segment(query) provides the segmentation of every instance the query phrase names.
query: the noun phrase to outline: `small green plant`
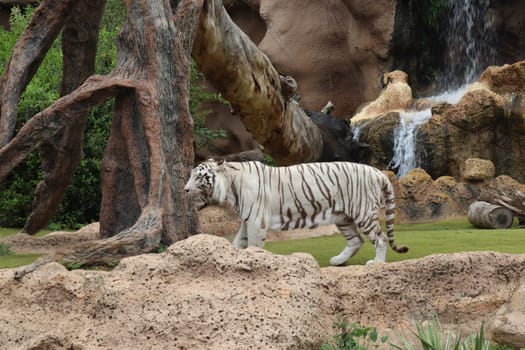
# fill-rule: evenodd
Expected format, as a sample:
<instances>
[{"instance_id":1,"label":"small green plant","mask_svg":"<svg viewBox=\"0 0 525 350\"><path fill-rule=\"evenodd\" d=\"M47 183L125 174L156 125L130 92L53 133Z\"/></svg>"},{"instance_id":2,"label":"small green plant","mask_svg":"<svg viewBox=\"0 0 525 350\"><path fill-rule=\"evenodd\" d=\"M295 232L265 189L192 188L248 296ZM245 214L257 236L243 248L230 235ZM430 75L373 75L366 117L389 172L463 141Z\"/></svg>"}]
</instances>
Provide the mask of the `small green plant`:
<instances>
[{"instance_id":1,"label":"small green plant","mask_svg":"<svg viewBox=\"0 0 525 350\"><path fill-rule=\"evenodd\" d=\"M496 349L497 346L484 338L484 324L482 323L478 332L463 339L462 338L459 332L454 333L450 331L445 332L441 325L440 320L436 317L424 324L422 323L416 323L416 332L414 332L420 342L420 346L415 347L414 345L409 343L405 338L401 337L402 346L391 344L394 349L403 350L412 350L421 348L424 350L485 350Z\"/></svg>"},{"instance_id":2,"label":"small green plant","mask_svg":"<svg viewBox=\"0 0 525 350\"><path fill-rule=\"evenodd\" d=\"M121 261L117 260L113 260L107 263L107 267L110 271L111 270L116 267L119 263Z\"/></svg>"},{"instance_id":3,"label":"small green plant","mask_svg":"<svg viewBox=\"0 0 525 350\"><path fill-rule=\"evenodd\" d=\"M203 74L198 69L194 60L190 60L190 66L189 107L194 123L194 128L195 144L196 148L211 147L211 141L217 138L224 138L228 137L227 131L222 129L210 129L205 126L206 122L206 118L212 111L204 108L203 105L207 102L213 101L228 105L229 103L222 97L220 93L211 93L206 91L201 84L204 78Z\"/></svg>"},{"instance_id":4,"label":"small green plant","mask_svg":"<svg viewBox=\"0 0 525 350\"><path fill-rule=\"evenodd\" d=\"M154 252L157 253L163 253L167 251L168 247L167 245L161 245L155 249Z\"/></svg>"},{"instance_id":5,"label":"small green plant","mask_svg":"<svg viewBox=\"0 0 525 350\"><path fill-rule=\"evenodd\" d=\"M344 319L341 318L334 323L333 328L338 332L333 337L333 339L321 345L320 350L365 350L371 347L378 347L378 334L375 327L363 327L358 324L351 323ZM385 343L388 337L384 336L379 339L380 343Z\"/></svg>"},{"instance_id":6,"label":"small green plant","mask_svg":"<svg viewBox=\"0 0 525 350\"><path fill-rule=\"evenodd\" d=\"M78 261L70 262L60 261L61 264L65 266L68 270L75 270L80 269L84 266L84 262L76 262Z\"/></svg>"},{"instance_id":7,"label":"small green plant","mask_svg":"<svg viewBox=\"0 0 525 350\"><path fill-rule=\"evenodd\" d=\"M276 164L274 160L269 154L265 153L263 155L264 163L271 166L276 166Z\"/></svg>"},{"instance_id":8,"label":"small green plant","mask_svg":"<svg viewBox=\"0 0 525 350\"><path fill-rule=\"evenodd\" d=\"M9 245L8 245L1 243L0 244L0 256L6 255L10 255L14 254Z\"/></svg>"}]
</instances>

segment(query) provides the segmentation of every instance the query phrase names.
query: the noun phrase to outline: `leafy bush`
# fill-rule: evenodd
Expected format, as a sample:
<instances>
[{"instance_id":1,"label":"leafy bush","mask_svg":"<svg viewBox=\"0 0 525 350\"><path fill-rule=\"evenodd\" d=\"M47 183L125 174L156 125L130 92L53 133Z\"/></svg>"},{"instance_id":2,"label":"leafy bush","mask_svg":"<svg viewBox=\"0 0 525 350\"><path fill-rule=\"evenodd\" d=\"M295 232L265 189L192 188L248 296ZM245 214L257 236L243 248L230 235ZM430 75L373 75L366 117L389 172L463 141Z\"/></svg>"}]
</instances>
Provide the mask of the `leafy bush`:
<instances>
[{"instance_id":1,"label":"leafy bush","mask_svg":"<svg viewBox=\"0 0 525 350\"><path fill-rule=\"evenodd\" d=\"M206 92L200 83L202 82L204 77L201 72L199 72L194 61L192 59L190 69L190 84L189 91L190 95L189 108L194 121L195 147L198 148L208 146L213 139L227 136L226 130L218 130L210 129L205 127L206 116L210 113L210 111L202 108L203 104L208 101L216 101L224 104L228 104L228 102L222 98L220 94Z\"/></svg>"},{"instance_id":2,"label":"leafy bush","mask_svg":"<svg viewBox=\"0 0 525 350\"><path fill-rule=\"evenodd\" d=\"M416 332L414 332L420 342L419 346L415 346L411 344L405 339L401 337L402 346L391 344L393 348L400 350L412 350L416 349L431 350L479 350L504 349L500 345L493 343L488 340L484 339L484 324L482 323L478 332L463 339L459 332L454 333L450 331L446 332L443 329L440 322L437 317L436 317L424 324L420 322L416 323Z\"/></svg>"},{"instance_id":3,"label":"leafy bush","mask_svg":"<svg viewBox=\"0 0 525 350\"><path fill-rule=\"evenodd\" d=\"M399 350L413 350L417 349L430 350L511 350L511 348L498 344L492 342L484 338L484 324L482 323L478 332L463 339L459 332L456 333L444 331L437 317L436 317L425 323L417 322L415 334L420 343L416 346L412 344L404 337L400 337L402 344L401 346L390 343L391 348ZM376 329L372 327L363 327L357 324L350 323L344 319L338 319L333 326L338 332L334 335L330 341L326 342L320 346L319 350L366 350L372 348L379 348L378 335ZM385 343L388 337L384 336L380 340L381 343Z\"/></svg>"},{"instance_id":4,"label":"leafy bush","mask_svg":"<svg viewBox=\"0 0 525 350\"><path fill-rule=\"evenodd\" d=\"M9 245L6 245L2 243L0 243L0 256L7 255L12 255L13 253Z\"/></svg>"},{"instance_id":5,"label":"leafy bush","mask_svg":"<svg viewBox=\"0 0 525 350\"><path fill-rule=\"evenodd\" d=\"M365 350L371 348L369 346L378 347L378 334L375 328L371 327L363 327L358 324L350 323L344 319L340 319L334 323L333 328L339 332L334 335L332 340L321 345L320 350ZM388 337L384 336L380 340L381 343L385 343Z\"/></svg>"},{"instance_id":6,"label":"leafy bush","mask_svg":"<svg viewBox=\"0 0 525 350\"><path fill-rule=\"evenodd\" d=\"M79 225L98 220L100 201L100 186L99 167L105 143L108 137L113 103L112 101L91 111L87 124L84 145L84 157L76 171L73 182L66 193L60 208L50 224L54 229L67 228L75 228ZM31 210L34 189L42 178L40 166L41 160L39 151L34 151L26 161L15 169L0 188L0 226L19 227L23 225ZM20 98L16 131L35 114L48 107L58 99L62 74L62 53L59 37L51 47L34 77ZM108 73L114 66L116 61L116 53L114 39L119 29L122 17L111 13L106 13L103 19L103 26L100 32L98 53L96 64L98 74ZM34 7L25 7L23 11L19 7L14 7L10 19L11 31L0 29L0 63L4 68L10 57L12 48L34 13ZM111 0L106 6L112 9L117 9L121 1Z\"/></svg>"},{"instance_id":7,"label":"leafy bush","mask_svg":"<svg viewBox=\"0 0 525 350\"><path fill-rule=\"evenodd\" d=\"M83 144L84 157L77 168L73 181L66 193L60 207L48 226L53 229L77 229L80 225L98 221L101 195L100 164L111 126L114 101L111 100L91 111L88 117ZM9 227L22 227L31 211L34 191L42 176L40 167L41 161L39 151L34 151L26 161L15 169L0 187L0 226ZM16 132L35 114L48 107L58 99L62 74L62 53L59 37L50 49L34 77L27 87L20 100ZM95 66L97 74L107 74L115 67L117 56L115 39L127 15L122 0L108 0L102 20ZM223 130L210 130L204 127L204 119L208 111L201 111L200 107L203 102L209 100L223 101L219 95L207 93L195 83L202 77L192 63L190 94L190 110L195 120L195 131L200 147L208 144L213 138L226 136ZM34 8L26 6L23 10L14 6L10 20L11 30L7 31L0 28L0 69L5 68L14 45L34 13Z\"/></svg>"}]
</instances>

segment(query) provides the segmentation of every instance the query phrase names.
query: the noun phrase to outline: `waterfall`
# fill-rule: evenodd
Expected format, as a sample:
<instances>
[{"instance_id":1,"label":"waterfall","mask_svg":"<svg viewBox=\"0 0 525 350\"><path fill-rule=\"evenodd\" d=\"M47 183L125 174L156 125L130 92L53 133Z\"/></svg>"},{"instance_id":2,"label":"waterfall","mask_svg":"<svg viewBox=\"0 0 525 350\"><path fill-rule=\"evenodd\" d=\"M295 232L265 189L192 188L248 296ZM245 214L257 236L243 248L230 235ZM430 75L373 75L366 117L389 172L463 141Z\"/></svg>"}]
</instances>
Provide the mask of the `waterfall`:
<instances>
[{"instance_id":1,"label":"waterfall","mask_svg":"<svg viewBox=\"0 0 525 350\"><path fill-rule=\"evenodd\" d=\"M494 18L489 8L490 0L450 0L450 22L447 26L446 38L448 51L447 64L448 68L444 75L445 92L429 98L435 102L444 102L455 104L459 101L470 84L479 79L481 72L489 65L494 63L496 55L495 46L495 39ZM389 165L390 168L397 169L397 176L401 177L405 175L412 169L418 166L416 138L418 128L431 118L431 109L421 111L400 113L400 125L394 130L394 155Z\"/></svg>"},{"instance_id":2,"label":"waterfall","mask_svg":"<svg viewBox=\"0 0 525 350\"><path fill-rule=\"evenodd\" d=\"M393 158L389 164L389 168L397 169L397 177L401 177L407 174L412 169L418 166L418 163L416 157L416 136L419 126L427 122L431 116L431 109L426 109L426 110L414 112L400 112L400 124L394 131L394 153Z\"/></svg>"},{"instance_id":3,"label":"waterfall","mask_svg":"<svg viewBox=\"0 0 525 350\"><path fill-rule=\"evenodd\" d=\"M496 55L495 46L496 35L494 27L494 17L489 8L490 0L450 0L450 11L449 22L447 26L448 30L445 34L448 51L447 64L447 69L444 75L444 84L447 91L454 90L478 80L480 74L489 64L494 64Z\"/></svg>"}]
</instances>

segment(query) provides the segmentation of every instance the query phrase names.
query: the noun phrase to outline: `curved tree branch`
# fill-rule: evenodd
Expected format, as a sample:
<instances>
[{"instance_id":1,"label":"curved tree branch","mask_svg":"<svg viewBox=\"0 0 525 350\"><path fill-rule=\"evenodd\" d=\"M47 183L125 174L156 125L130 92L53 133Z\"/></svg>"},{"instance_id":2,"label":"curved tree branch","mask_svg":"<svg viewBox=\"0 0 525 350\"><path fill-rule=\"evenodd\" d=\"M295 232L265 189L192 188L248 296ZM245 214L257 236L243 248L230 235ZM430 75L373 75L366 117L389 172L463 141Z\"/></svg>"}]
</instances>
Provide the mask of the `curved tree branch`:
<instances>
[{"instance_id":1,"label":"curved tree branch","mask_svg":"<svg viewBox=\"0 0 525 350\"><path fill-rule=\"evenodd\" d=\"M3 181L10 171L23 161L29 154L43 143L49 140L65 130L65 128L73 123L76 115L75 111L86 111L127 90L137 88L137 82L130 79L124 79L112 76L92 76L83 83L78 89L56 101L53 105L35 115L25 124L14 138L6 145L0 149L0 182Z\"/></svg>"},{"instance_id":2,"label":"curved tree branch","mask_svg":"<svg viewBox=\"0 0 525 350\"><path fill-rule=\"evenodd\" d=\"M294 100L289 99L278 73L269 60L243 32L230 19L220 0L205 0L199 23L199 28L194 44L192 54L200 69L208 80L215 86L231 104L235 112L239 114L246 127L265 148L278 164L289 164L320 160L323 144L320 130L307 116Z\"/></svg>"},{"instance_id":3,"label":"curved tree branch","mask_svg":"<svg viewBox=\"0 0 525 350\"><path fill-rule=\"evenodd\" d=\"M70 125L66 125L63 132L43 143L41 148L42 160L43 179L36 188L33 208L24 227L23 232L30 234L35 234L47 224L58 208L67 188L72 182L74 173L82 157L82 144L88 111L77 111ZM82 0L74 3L66 20L62 35L63 69L61 95L65 95L71 92L84 82L84 80L94 73L96 52L100 23L104 8L104 0ZM45 21L40 26L45 26Z\"/></svg>"},{"instance_id":4,"label":"curved tree branch","mask_svg":"<svg viewBox=\"0 0 525 350\"><path fill-rule=\"evenodd\" d=\"M43 0L40 4L28 26L15 45L13 49L11 57L0 79L0 148L9 142L13 136L17 117L19 100L22 93L36 72L46 54L62 28L73 1L69 0ZM44 20L45 25L42 24Z\"/></svg>"}]
</instances>

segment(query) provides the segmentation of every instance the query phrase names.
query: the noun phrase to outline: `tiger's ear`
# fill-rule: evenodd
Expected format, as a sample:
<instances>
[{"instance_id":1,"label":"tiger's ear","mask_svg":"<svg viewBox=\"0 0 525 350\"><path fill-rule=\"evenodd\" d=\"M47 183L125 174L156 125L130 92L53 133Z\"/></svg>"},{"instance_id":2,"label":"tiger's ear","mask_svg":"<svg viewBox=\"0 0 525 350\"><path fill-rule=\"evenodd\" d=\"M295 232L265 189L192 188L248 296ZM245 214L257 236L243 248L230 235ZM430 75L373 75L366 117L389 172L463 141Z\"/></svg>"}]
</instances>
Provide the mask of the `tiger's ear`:
<instances>
[{"instance_id":1,"label":"tiger's ear","mask_svg":"<svg viewBox=\"0 0 525 350\"><path fill-rule=\"evenodd\" d=\"M221 159L216 161L216 166L214 167L214 171L219 172L224 172L226 170L226 166L227 162L223 159Z\"/></svg>"}]
</instances>

